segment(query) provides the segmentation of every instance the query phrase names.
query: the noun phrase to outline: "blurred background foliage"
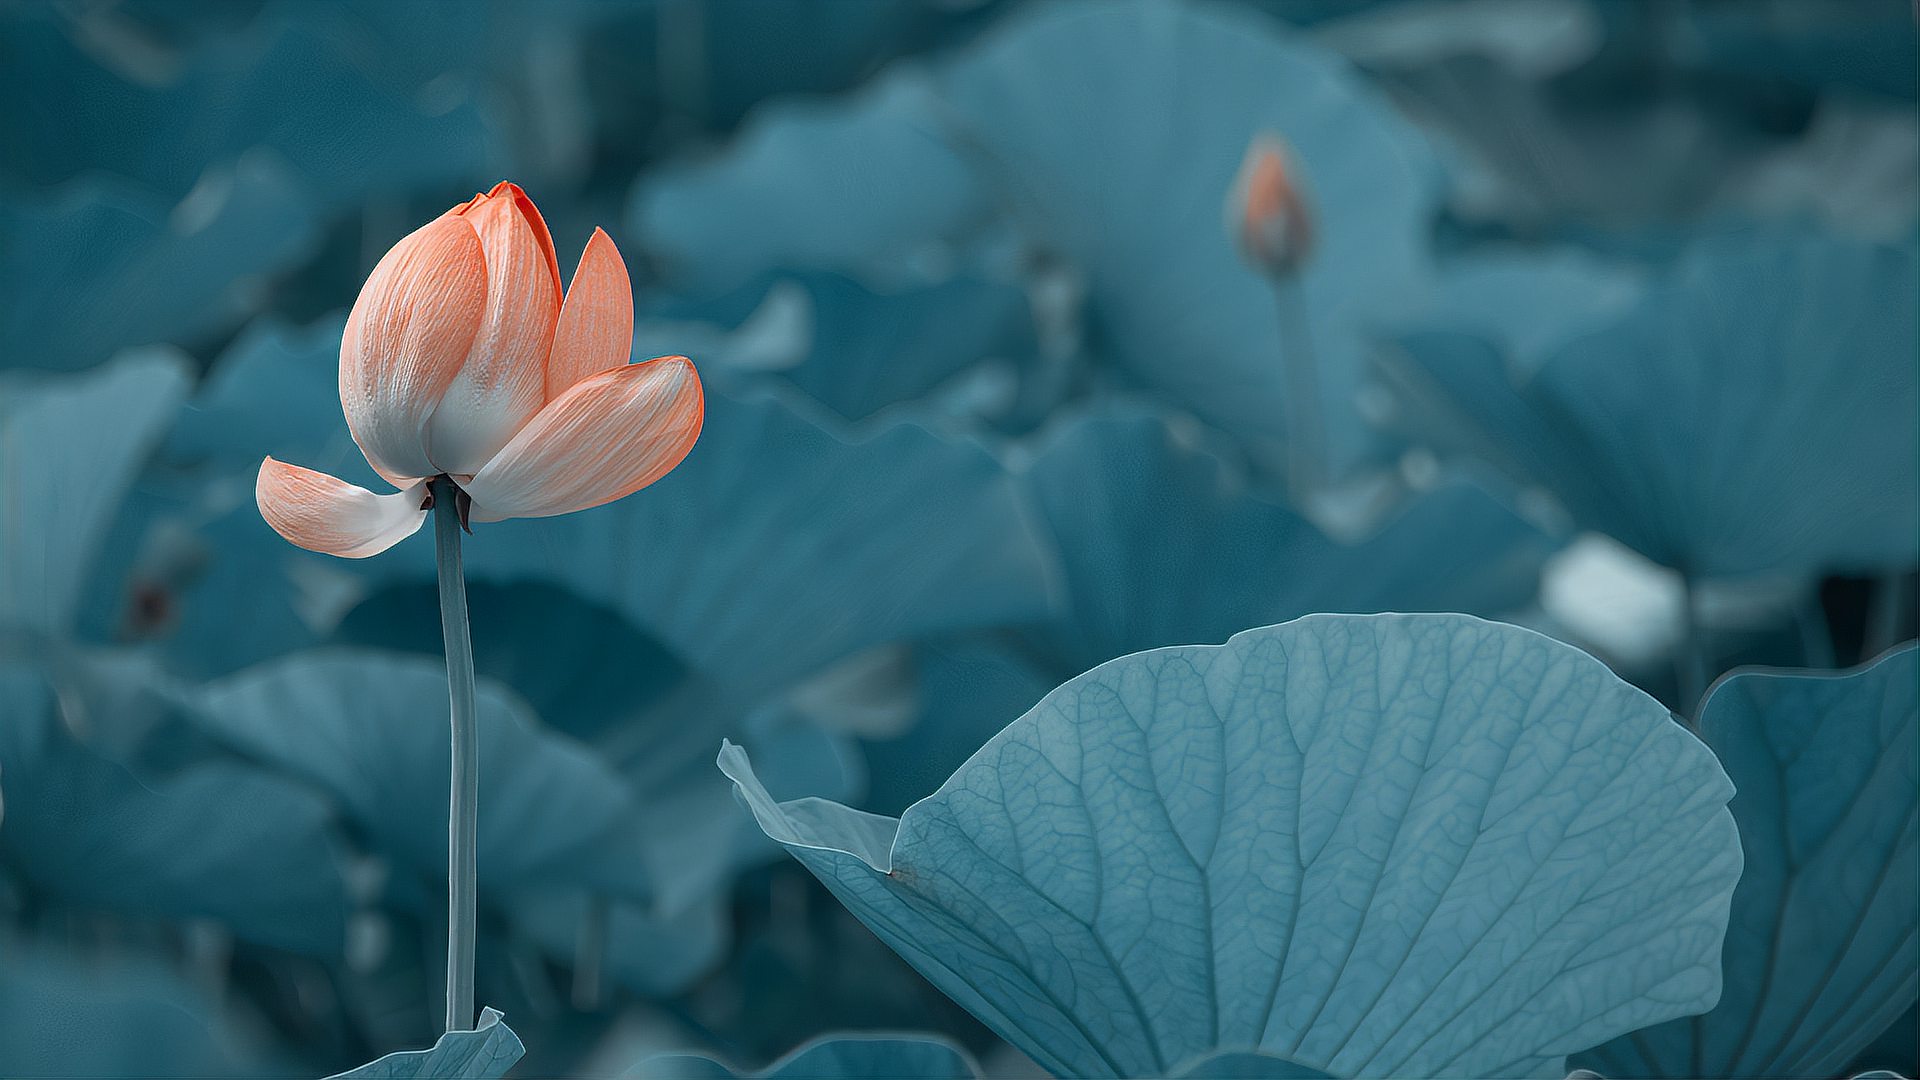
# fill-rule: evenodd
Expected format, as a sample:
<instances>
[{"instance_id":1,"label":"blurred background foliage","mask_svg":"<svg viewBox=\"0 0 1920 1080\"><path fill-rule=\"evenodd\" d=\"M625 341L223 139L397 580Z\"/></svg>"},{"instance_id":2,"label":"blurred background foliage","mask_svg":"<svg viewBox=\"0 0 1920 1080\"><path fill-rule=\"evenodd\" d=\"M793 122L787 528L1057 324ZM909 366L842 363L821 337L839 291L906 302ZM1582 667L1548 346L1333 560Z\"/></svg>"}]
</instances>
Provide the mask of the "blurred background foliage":
<instances>
[{"instance_id":1,"label":"blurred background foliage","mask_svg":"<svg viewBox=\"0 0 1920 1080\"><path fill-rule=\"evenodd\" d=\"M378 256L414 226L506 176L537 198L568 266L595 224L610 230L636 277L637 355L690 354L709 383L706 433L684 466L635 499L569 518L484 526L468 551L483 717L480 998L510 1015L532 1074L612 1075L655 1051L690 1048L756 1067L829 1030L936 1031L999 1076L1036 1070L896 958L755 828L712 763L722 737L747 745L775 796L820 795L896 814L1059 682L1108 658L1325 611L1460 611L1521 622L1587 649L1684 714L1713 677L1740 664L1847 667L1914 635L1916 544L1915 249L1920 227L1914 12L1907 0L1083 0L681 0L428 3L279 0L4 0L0 12L0 952L0 1072L195 1076L330 1073L438 1034L446 733L432 572L422 540L362 565L296 551L260 522L250 489L264 453L370 482L341 418L334 371L344 314ZM1318 237L1289 305L1234 252L1221 213L1243 151L1264 130L1293 145ZM1286 481L1292 367L1309 364L1327 474L1307 491ZM1855 1065L1916 1071L1912 1008Z\"/></svg>"}]
</instances>

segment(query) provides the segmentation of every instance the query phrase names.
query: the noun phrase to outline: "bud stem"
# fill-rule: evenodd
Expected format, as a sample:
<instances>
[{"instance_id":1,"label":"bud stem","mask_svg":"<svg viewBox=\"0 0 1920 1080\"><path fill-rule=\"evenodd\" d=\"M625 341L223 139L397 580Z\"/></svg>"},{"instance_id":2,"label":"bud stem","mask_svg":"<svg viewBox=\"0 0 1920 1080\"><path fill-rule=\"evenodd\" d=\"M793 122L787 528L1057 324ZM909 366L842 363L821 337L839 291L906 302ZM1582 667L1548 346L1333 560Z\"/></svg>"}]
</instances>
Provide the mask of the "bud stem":
<instances>
[{"instance_id":1,"label":"bud stem","mask_svg":"<svg viewBox=\"0 0 1920 1080\"><path fill-rule=\"evenodd\" d=\"M1324 488L1324 428L1322 422L1317 359L1313 348L1303 285L1297 275L1276 280L1275 285L1286 396L1288 488L1298 510L1310 510L1312 499Z\"/></svg>"},{"instance_id":2,"label":"bud stem","mask_svg":"<svg viewBox=\"0 0 1920 1080\"><path fill-rule=\"evenodd\" d=\"M449 909L445 1030L472 1031L475 1019L475 951L477 920L477 832L478 760L475 674L461 555L460 493L451 480L443 476L431 480L441 616L450 691L451 721L451 771L449 833Z\"/></svg>"}]
</instances>

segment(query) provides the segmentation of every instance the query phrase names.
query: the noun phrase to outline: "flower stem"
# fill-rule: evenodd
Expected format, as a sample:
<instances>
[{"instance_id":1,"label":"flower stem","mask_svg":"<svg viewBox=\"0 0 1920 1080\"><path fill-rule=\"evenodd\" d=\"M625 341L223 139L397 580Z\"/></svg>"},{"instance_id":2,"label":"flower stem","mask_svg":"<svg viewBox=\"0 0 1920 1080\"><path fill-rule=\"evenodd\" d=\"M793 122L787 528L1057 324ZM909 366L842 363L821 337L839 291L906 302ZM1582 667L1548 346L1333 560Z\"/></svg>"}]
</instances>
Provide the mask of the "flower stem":
<instances>
[{"instance_id":1,"label":"flower stem","mask_svg":"<svg viewBox=\"0 0 1920 1080\"><path fill-rule=\"evenodd\" d=\"M451 768L448 864L449 889L446 1008L446 1031L472 1030L475 1018L474 979L477 914L477 840L478 748L474 666L461 555L461 525L457 504L460 493L451 480L441 476L431 481L441 615L450 690L451 720Z\"/></svg>"},{"instance_id":2,"label":"flower stem","mask_svg":"<svg viewBox=\"0 0 1920 1080\"><path fill-rule=\"evenodd\" d=\"M1322 421L1317 358L1313 346L1303 286L1296 276L1276 281L1276 289L1286 394L1285 409L1289 489L1297 508L1305 509L1325 485L1325 434Z\"/></svg>"}]
</instances>

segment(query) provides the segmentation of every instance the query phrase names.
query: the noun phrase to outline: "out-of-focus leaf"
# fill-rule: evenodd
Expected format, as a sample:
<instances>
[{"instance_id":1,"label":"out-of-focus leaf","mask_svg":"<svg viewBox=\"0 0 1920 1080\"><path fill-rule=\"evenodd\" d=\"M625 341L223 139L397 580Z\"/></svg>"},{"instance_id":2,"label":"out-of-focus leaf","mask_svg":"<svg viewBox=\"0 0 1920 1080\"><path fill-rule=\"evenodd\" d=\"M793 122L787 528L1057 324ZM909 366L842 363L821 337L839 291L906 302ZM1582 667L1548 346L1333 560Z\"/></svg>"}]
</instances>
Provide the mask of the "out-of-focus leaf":
<instances>
[{"instance_id":1,"label":"out-of-focus leaf","mask_svg":"<svg viewBox=\"0 0 1920 1080\"><path fill-rule=\"evenodd\" d=\"M857 274L899 266L925 247L954 236L990 213L991 204L963 150L943 127L941 105L933 82L923 71L897 70L842 100L769 106L719 159L660 170L636 190L629 215L631 231L677 281L702 290L729 289L780 265L820 267Z\"/></svg>"},{"instance_id":2,"label":"out-of-focus leaf","mask_svg":"<svg viewBox=\"0 0 1920 1080\"><path fill-rule=\"evenodd\" d=\"M1400 388L1405 419L1451 450L1485 457L1518 477L1550 488L1582 526L1611 535L1656 561L1699 579L1846 570L1874 572L1911 566L1920 552L1920 431L1911 421L1920 404L1914 293L1920 286L1911 252L1797 235L1735 238L1704 243L1637 308L1614 326L1564 347L1532 373L1513 373L1494 348L1456 334L1415 335L1385 374Z\"/></svg>"},{"instance_id":3,"label":"out-of-focus leaf","mask_svg":"<svg viewBox=\"0 0 1920 1080\"><path fill-rule=\"evenodd\" d=\"M223 330L255 299L250 292L264 287L263 278L306 255L319 233L315 213L283 166L255 154L210 170L178 205L108 180L75 183L52 204L10 199L0 204L0 280L11 300L0 312L0 366L69 370L99 364L124 347L161 343L190 345L195 337Z\"/></svg>"},{"instance_id":4,"label":"out-of-focus leaf","mask_svg":"<svg viewBox=\"0 0 1920 1080\"><path fill-rule=\"evenodd\" d=\"M204 691L205 720L214 734L232 747L327 791L370 842L427 876L445 873L450 733L445 663L366 650L339 649L294 654L209 684ZM649 895L640 820L624 782L586 747L541 727L523 704L485 683L479 697L480 818L478 867L482 889L574 884L640 900Z\"/></svg>"},{"instance_id":5,"label":"out-of-focus leaf","mask_svg":"<svg viewBox=\"0 0 1920 1080\"><path fill-rule=\"evenodd\" d=\"M0 627L60 636L72 630L81 591L94 568L91 562L128 487L186 393L187 375L179 359L162 353L126 357L109 368L85 376L29 380L17 374L0 383Z\"/></svg>"},{"instance_id":6,"label":"out-of-focus leaf","mask_svg":"<svg viewBox=\"0 0 1920 1080\"><path fill-rule=\"evenodd\" d=\"M1055 685L1055 678L1031 658L990 639L933 642L914 651L916 720L910 728L893 737L862 740L869 779L866 799L859 805L874 812L895 815L937 786L986 741L1027 710Z\"/></svg>"},{"instance_id":7,"label":"out-of-focus leaf","mask_svg":"<svg viewBox=\"0 0 1920 1080\"><path fill-rule=\"evenodd\" d=\"M876 291L847 277L822 271L771 274L714 301L681 305L664 313L668 319L697 316L707 311L726 313L741 337L698 357L705 373L736 377L758 373L787 380L847 421L861 421L892 405L921 400L972 367L991 361L1012 367L1028 362L1036 349L1035 330L1026 292L1018 286L966 277L920 287ZM769 305L781 305L804 333L789 356L769 358L747 320L760 318ZM676 327L670 321L659 328L660 347L684 352L693 346L669 344Z\"/></svg>"},{"instance_id":8,"label":"out-of-focus leaf","mask_svg":"<svg viewBox=\"0 0 1920 1080\"><path fill-rule=\"evenodd\" d=\"M1497 251L1464 256L1447 264L1437 280L1431 311L1415 317L1424 331L1448 330L1474 335L1497 345L1517 372L1531 372L1562 347L1583 336L1606 327L1630 311L1645 291L1644 275L1631 267L1604 261L1575 249L1543 252Z\"/></svg>"},{"instance_id":9,"label":"out-of-focus leaf","mask_svg":"<svg viewBox=\"0 0 1920 1080\"><path fill-rule=\"evenodd\" d=\"M1578 1062L1611 1077L1758 1077L1836 1075L1915 1001L1920 979L1920 849L1916 848L1920 783L1920 651L1909 645L1863 669L1842 675L1758 672L1735 673L1717 685L1702 708L1700 729L1739 789L1732 806L1745 850L1745 870L1733 902L1725 959L1727 990L1712 1013L1648 1028L1575 1057Z\"/></svg>"},{"instance_id":10,"label":"out-of-focus leaf","mask_svg":"<svg viewBox=\"0 0 1920 1080\"><path fill-rule=\"evenodd\" d=\"M762 1070L738 1070L712 1058L691 1054L663 1054L644 1060L623 1075L634 1080L880 1080L975 1080L979 1072L963 1049L944 1039L932 1036L860 1035L825 1035L801 1047Z\"/></svg>"},{"instance_id":11,"label":"out-of-focus leaf","mask_svg":"<svg viewBox=\"0 0 1920 1080\"><path fill-rule=\"evenodd\" d=\"M166 774L139 778L75 740L64 728L53 692L40 676L20 666L0 668L0 787L6 810L0 822L0 848L31 884L75 908L168 918L216 919L244 939L317 955L337 955L344 946L350 902L342 852L326 801L305 786L245 764L218 760L193 763Z\"/></svg>"},{"instance_id":12,"label":"out-of-focus leaf","mask_svg":"<svg viewBox=\"0 0 1920 1080\"><path fill-rule=\"evenodd\" d=\"M848 439L794 405L769 395L737 400L710 392L702 438L684 463L652 487L611 505L564 517L483 525L466 550L469 573L481 579L550 581L609 604L703 672L725 679L734 696L746 700L872 644L1037 617L1048 603L1051 566L1009 475L984 449L910 423L885 424ZM387 558L378 571L400 570L405 559ZM427 550L410 551L424 576Z\"/></svg>"},{"instance_id":13,"label":"out-of-focus leaf","mask_svg":"<svg viewBox=\"0 0 1920 1080\"><path fill-rule=\"evenodd\" d=\"M1328 438L1337 458L1369 438L1354 409L1368 322L1407 308L1426 287L1427 232L1438 199L1438 167L1423 138L1337 56L1283 32L1271 21L1227 5L1145 3L1047 7L1007 25L944 73L942 90L987 174L1045 246L1066 255L1087 273L1091 316L1129 372L1227 431L1258 441L1276 441L1284 435L1287 366L1307 359L1291 352L1271 282L1244 264L1221 220L1237 171L1253 138L1270 130L1290 143L1313 218L1314 248L1299 280L1320 386Z\"/></svg>"},{"instance_id":14,"label":"out-of-focus leaf","mask_svg":"<svg viewBox=\"0 0 1920 1080\"><path fill-rule=\"evenodd\" d=\"M1471 482L1453 481L1419 496L1371 536L1351 544L1334 540L1290 508L1264 499L1219 458L1179 438L1157 417L1137 415L1082 419L1056 435L1030 468L1026 478L1059 543L1070 603L1047 637L1067 675L1126 653L1165 645L1220 641L1248 626L1271 624L1314 612L1453 611L1496 616L1522 607L1534 597L1541 565L1555 545Z\"/></svg>"},{"instance_id":15,"label":"out-of-focus leaf","mask_svg":"<svg viewBox=\"0 0 1920 1080\"><path fill-rule=\"evenodd\" d=\"M144 960L82 960L35 948L10 944L0 971L0 1072L13 1077L123 1077L255 1078L280 1072L242 1049L204 992L165 969Z\"/></svg>"},{"instance_id":16,"label":"out-of-focus leaf","mask_svg":"<svg viewBox=\"0 0 1920 1080\"><path fill-rule=\"evenodd\" d=\"M1080 1076L1160 1075L1215 1046L1255 1048L1346 1076L1564 1076L1563 1056L1615 1034L1711 1007L1720 994L1720 945L1741 860L1726 774L1665 709L1580 652L1527 631L1455 615L1319 616L1238 635L1225 645L1151 650L1110 663L1068 682L990 742L935 793L892 820L812 798L776 804L735 746L720 757L757 819L878 934L938 986L1050 1072Z\"/></svg>"},{"instance_id":17,"label":"out-of-focus leaf","mask_svg":"<svg viewBox=\"0 0 1920 1080\"><path fill-rule=\"evenodd\" d=\"M75 183L50 205L9 199L0 206L0 280L11 298L0 314L0 366L74 370L96 364L130 345L193 344L196 337L227 329L265 286L265 278L306 255L320 231L314 212L280 163L256 154L210 170L178 206L111 180Z\"/></svg>"},{"instance_id":18,"label":"out-of-focus leaf","mask_svg":"<svg viewBox=\"0 0 1920 1080\"><path fill-rule=\"evenodd\" d=\"M501 1012L489 1007L483 1009L479 1023L474 1030L445 1032L431 1049L394 1052L369 1063L336 1075L327 1080L500 1080L526 1052L520 1039L503 1021Z\"/></svg>"},{"instance_id":19,"label":"out-of-focus leaf","mask_svg":"<svg viewBox=\"0 0 1920 1080\"><path fill-rule=\"evenodd\" d=\"M208 164L224 164L255 148L266 148L285 161L303 182L300 196L283 204L290 212L306 201L339 207L376 194L396 194L426 186L466 182L499 162L492 134L472 102L458 99L426 105L366 76L351 40L301 25L298 19L270 18L253 33L217 38L190 53L176 71L145 86L93 62L51 13L22 9L8 15L0 41L0 85L12 106L0 120L0 147L7 172L45 186L94 170L129 178L173 198L184 197Z\"/></svg>"}]
</instances>

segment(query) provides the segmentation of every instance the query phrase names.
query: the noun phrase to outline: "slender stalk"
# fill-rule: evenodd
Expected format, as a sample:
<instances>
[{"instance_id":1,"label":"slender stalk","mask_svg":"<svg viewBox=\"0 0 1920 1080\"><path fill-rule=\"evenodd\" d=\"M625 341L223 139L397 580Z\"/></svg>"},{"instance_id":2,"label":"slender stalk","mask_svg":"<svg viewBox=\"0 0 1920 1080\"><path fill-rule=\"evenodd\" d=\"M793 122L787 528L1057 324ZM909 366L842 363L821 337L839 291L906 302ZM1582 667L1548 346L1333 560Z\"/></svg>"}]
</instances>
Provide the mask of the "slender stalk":
<instances>
[{"instance_id":1,"label":"slender stalk","mask_svg":"<svg viewBox=\"0 0 1920 1080\"><path fill-rule=\"evenodd\" d=\"M442 476L431 481L440 603L450 691L451 721L451 769L449 835L449 913L447 959L446 1031L472 1030L475 1021L474 978L477 917L477 839L478 749L474 667L461 556L461 523L457 502L460 494L452 481Z\"/></svg>"},{"instance_id":2,"label":"slender stalk","mask_svg":"<svg viewBox=\"0 0 1920 1080\"><path fill-rule=\"evenodd\" d=\"M1699 599L1692 574L1682 572L1682 608L1683 630L1678 668L1681 714L1691 727L1697 727L1700 700L1707 688L1709 663L1704 629L1699 616Z\"/></svg>"},{"instance_id":3,"label":"slender stalk","mask_svg":"<svg viewBox=\"0 0 1920 1080\"><path fill-rule=\"evenodd\" d=\"M575 1010L589 1012L599 1010L603 1004L603 970L610 920L609 901L603 896L596 893L589 897L586 910L577 929L571 999Z\"/></svg>"},{"instance_id":4,"label":"slender stalk","mask_svg":"<svg viewBox=\"0 0 1920 1080\"><path fill-rule=\"evenodd\" d=\"M1325 484L1324 468L1325 438L1317 362L1312 343L1303 286L1297 276L1277 280L1275 285L1286 392L1288 486L1297 507L1304 509Z\"/></svg>"}]
</instances>

